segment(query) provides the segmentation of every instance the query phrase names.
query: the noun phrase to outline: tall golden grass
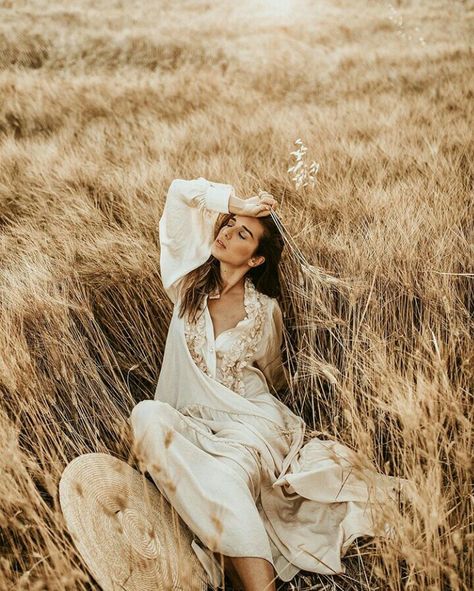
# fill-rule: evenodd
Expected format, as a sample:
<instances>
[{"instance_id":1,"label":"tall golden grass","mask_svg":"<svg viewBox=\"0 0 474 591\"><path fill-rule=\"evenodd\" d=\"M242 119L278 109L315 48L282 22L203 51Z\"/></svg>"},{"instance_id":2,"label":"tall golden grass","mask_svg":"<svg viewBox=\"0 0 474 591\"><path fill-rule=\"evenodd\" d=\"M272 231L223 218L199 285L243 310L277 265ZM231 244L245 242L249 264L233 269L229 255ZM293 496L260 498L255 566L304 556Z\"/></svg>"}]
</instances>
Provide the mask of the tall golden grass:
<instances>
[{"instance_id":1,"label":"tall golden grass","mask_svg":"<svg viewBox=\"0 0 474 591\"><path fill-rule=\"evenodd\" d=\"M157 227L167 188L173 179L203 177L235 185L238 196L249 196L264 187L279 200L282 219L310 263L343 280L341 286L299 274L287 255L286 349L293 378L285 403L304 416L310 429L343 441L374 461L380 471L412 480L416 493L401 506L393 539L361 539L347 552L347 574L329 577L303 573L281 589L426 590L468 591L473 585L473 512L471 491L473 350L472 345L472 266L473 93L472 63L473 3L454 0L356 0L217 2L194 0L131 3L0 0L0 206L1 239L0 424L0 588L34 591L97 588L68 535L58 502L58 482L65 465L79 454L100 450L130 462L131 439L126 420L137 401L152 397L159 372L171 309L160 282ZM320 163L317 187L296 189L288 174L289 154L299 136L307 143L309 155Z\"/></svg>"}]
</instances>

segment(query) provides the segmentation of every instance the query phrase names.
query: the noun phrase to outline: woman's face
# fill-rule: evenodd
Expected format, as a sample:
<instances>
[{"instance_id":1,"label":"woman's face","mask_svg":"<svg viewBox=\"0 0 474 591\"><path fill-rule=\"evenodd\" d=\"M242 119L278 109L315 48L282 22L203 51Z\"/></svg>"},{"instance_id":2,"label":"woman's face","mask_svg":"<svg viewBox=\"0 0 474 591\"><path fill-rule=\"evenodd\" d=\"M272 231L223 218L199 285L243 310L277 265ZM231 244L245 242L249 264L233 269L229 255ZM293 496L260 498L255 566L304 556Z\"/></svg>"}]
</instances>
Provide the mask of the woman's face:
<instances>
[{"instance_id":1,"label":"woman's face","mask_svg":"<svg viewBox=\"0 0 474 591\"><path fill-rule=\"evenodd\" d=\"M220 230L212 245L211 254L216 258L221 261L237 267L244 265L251 259L258 246L260 238L263 234L263 227L256 217L243 216L234 214ZM254 258L254 262L259 263L263 262L263 257L258 256Z\"/></svg>"}]
</instances>

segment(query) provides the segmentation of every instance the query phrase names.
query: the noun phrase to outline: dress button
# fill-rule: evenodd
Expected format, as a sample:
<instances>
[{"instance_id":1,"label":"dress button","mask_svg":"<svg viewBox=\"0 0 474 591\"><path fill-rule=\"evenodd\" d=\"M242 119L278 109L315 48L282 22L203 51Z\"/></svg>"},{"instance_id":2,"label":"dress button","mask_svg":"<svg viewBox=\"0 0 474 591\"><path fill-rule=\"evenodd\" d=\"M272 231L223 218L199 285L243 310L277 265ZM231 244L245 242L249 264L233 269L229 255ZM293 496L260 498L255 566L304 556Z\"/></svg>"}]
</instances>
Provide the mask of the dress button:
<instances>
[{"instance_id":1,"label":"dress button","mask_svg":"<svg viewBox=\"0 0 474 591\"><path fill-rule=\"evenodd\" d=\"M210 346L209 349L210 352L214 352L214 347L212 346Z\"/></svg>"}]
</instances>

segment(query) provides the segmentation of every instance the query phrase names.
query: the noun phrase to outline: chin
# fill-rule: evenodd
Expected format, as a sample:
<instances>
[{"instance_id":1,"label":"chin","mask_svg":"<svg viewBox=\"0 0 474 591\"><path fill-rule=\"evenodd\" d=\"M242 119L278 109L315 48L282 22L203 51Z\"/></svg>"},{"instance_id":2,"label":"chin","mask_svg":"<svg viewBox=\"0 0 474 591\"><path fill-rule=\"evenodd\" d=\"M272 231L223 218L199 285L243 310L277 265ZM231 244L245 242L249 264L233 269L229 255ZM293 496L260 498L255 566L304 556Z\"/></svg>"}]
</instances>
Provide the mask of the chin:
<instances>
[{"instance_id":1,"label":"chin","mask_svg":"<svg viewBox=\"0 0 474 591\"><path fill-rule=\"evenodd\" d=\"M214 245L213 245L211 249L211 253L216 259L221 260L222 260L221 254L222 255L222 249L221 249L218 247Z\"/></svg>"}]
</instances>

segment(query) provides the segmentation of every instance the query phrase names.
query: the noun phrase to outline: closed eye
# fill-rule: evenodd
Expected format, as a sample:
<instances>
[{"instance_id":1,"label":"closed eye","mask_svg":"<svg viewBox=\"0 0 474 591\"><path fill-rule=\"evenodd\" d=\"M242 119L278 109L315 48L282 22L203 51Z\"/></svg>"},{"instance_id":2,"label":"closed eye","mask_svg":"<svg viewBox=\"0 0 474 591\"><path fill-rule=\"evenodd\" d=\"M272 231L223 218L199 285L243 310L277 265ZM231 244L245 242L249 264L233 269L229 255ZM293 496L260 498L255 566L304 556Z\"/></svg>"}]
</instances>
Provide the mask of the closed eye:
<instances>
[{"instance_id":1,"label":"closed eye","mask_svg":"<svg viewBox=\"0 0 474 591\"><path fill-rule=\"evenodd\" d=\"M245 240L246 238L244 235L243 237L241 232L239 232L239 234L240 238ZM232 227L234 226L229 223L225 224L230 227Z\"/></svg>"}]
</instances>

